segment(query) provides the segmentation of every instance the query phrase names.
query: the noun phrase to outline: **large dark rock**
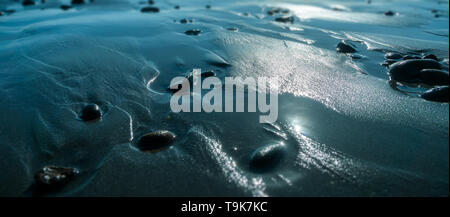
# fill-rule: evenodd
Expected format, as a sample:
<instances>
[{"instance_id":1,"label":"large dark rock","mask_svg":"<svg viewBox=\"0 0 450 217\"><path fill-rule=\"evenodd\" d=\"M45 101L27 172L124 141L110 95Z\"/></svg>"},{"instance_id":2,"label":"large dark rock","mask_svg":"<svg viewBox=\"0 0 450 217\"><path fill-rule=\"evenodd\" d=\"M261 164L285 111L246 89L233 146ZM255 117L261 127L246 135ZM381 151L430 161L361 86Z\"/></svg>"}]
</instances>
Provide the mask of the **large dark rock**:
<instances>
[{"instance_id":1,"label":"large dark rock","mask_svg":"<svg viewBox=\"0 0 450 217\"><path fill-rule=\"evenodd\" d=\"M449 73L445 71L436 69L423 69L425 70L421 70L419 75L421 82L425 84L434 86L437 85L449 85Z\"/></svg>"},{"instance_id":2,"label":"large dark rock","mask_svg":"<svg viewBox=\"0 0 450 217\"><path fill-rule=\"evenodd\" d=\"M420 83L420 74L421 70L426 69L441 69L442 67L440 63L434 60L424 59L413 59L409 60L406 60L395 63L390 66L389 74L393 80L401 82Z\"/></svg>"},{"instance_id":3,"label":"large dark rock","mask_svg":"<svg viewBox=\"0 0 450 217\"><path fill-rule=\"evenodd\" d=\"M284 156L285 154L285 148L284 144L280 143L275 143L277 144L272 144L264 146L254 151L250 158L250 169L256 172L264 172L269 170L277 166Z\"/></svg>"},{"instance_id":4,"label":"large dark rock","mask_svg":"<svg viewBox=\"0 0 450 217\"><path fill-rule=\"evenodd\" d=\"M400 55L402 54L391 52L385 54L385 59L389 59L393 60L400 59L404 56Z\"/></svg>"},{"instance_id":5,"label":"large dark rock","mask_svg":"<svg viewBox=\"0 0 450 217\"><path fill-rule=\"evenodd\" d=\"M439 87L428 90L428 91L421 95L422 98L426 100L431 101L445 103L445 102L448 103L449 101L449 87L447 86L443 87Z\"/></svg>"},{"instance_id":6,"label":"large dark rock","mask_svg":"<svg viewBox=\"0 0 450 217\"><path fill-rule=\"evenodd\" d=\"M84 107L80 116L80 118L84 121L92 121L99 120L102 116L102 112L99 106L95 104L90 104Z\"/></svg>"},{"instance_id":7,"label":"large dark rock","mask_svg":"<svg viewBox=\"0 0 450 217\"><path fill-rule=\"evenodd\" d=\"M344 41L341 41L341 43L340 41L336 47L337 52L342 53L354 53L358 51L351 45Z\"/></svg>"},{"instance_id":8,"label":"large dark rock","mask_svg":"<svg viewBox=\"0 0 450 217\"><path fill-rule=\"evenodd\" d=\"M176 138L176 135L169 131L163 130L159 131L148 133L142 136L138 139L137 146L141 151L147 152L157 152L169 148L173 142Z\"/></svg>"}]
</instances>

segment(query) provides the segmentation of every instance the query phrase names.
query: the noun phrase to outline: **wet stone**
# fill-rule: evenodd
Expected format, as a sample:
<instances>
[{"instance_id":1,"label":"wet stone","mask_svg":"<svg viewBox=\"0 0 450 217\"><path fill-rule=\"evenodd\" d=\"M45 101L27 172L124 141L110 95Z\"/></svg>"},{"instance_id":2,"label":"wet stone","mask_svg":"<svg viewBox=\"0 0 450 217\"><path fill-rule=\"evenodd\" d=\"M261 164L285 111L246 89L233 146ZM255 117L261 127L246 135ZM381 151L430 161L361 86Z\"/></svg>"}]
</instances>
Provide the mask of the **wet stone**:
<instances>
[{"instance_id":1,"label":"wet stone","mask_svg":"<svg viewBox=\"0 0 450 217\"><path fill-rule=\"evenodd\" d=\"M285 148L284 144L280 143L275 143L277 144L272 144L264 146L254 151L250 157L250 169L256 172L265 172L277 166L285 155Z\"/></svg>"},{"instance_id":2,"label":"wet stone","mask_svg":"<svg viewBox=\"0 0 450 217\"><path fill-rule=\"evenodd\" d=\"M421 95L422 98L429 101L445 103L445 102L448 103L449 101L449 87L447 86L443 87L439 87L428 90L428 91Z\"/></svg>"},{"instance_id":3,"label":"wet stone","mask_svg":"<svg viewBox=\"0 0 450 217\"><path fill-rule=\"evenodd\" d=\"M161 10L157 7L149 6L142 8L141 11L143 13L157 13Z\"/></svg>"},{"instance_id":4,"label":"wet stone","mask_svg":"<svg viewBox=\"0 0 450 217\"><path fill-rule=\"evenodd\" d=\"M347 42L342 41L340 42L339 42L336 48L337 52L342 53L353 53L357 52L355 48L351 45L346 43Z\"/></svg>"},{"instance_id":5,"label":"wet stone","mask_svg":"<svg viewBox=\"0 0 450 217\"><path fill-rule=\"evenodd\" d=\"M189 23L193 23L194 21L194 19L190 19L184 18L180 20L180 23L185 24Z\"/></svg>"},{"instance_id":6,"label":"wet stone","mask_svg":"<svg viewBox=\"0 0 450 217\"><path fill-rule=\"evenodd\" d=\"M386 16L394 16L395 14L395 12L391 11L387 11L383 14Z\"/></svg>"},{"instance_id":7,"label":"wet stone","mask_svg":"<svg viewBox=\"0 0 450 217\"><path fill-rule=\"evenodd\" d=\"M45 166L35 174L34 178L35 182L32 186L33 193L42 194L49 193L60 189L71 180L75 177L80 174L79 170L75 168L62 167L52 166Z\"/></svg>"},{"instance_id":8,"label":"wet stone","mask_svg":"<svg viewBox=\"0 0 450 217\"><path fill-rule=\"evenodd\" d=\"M424 59L430 59L438 61L438 60L437 56L436 56L432 54L429 54L425 55L421 58Z\"/></svg>"},{"instance_id":9,"label":"wet stone","mask_svg":"<svg viewBox=\"0 0 450 217\"><path fill-rule=\"evenodd\" d=\"M228 28L227 29L227 30L237 32L238 30L238 28L234 27L230 27Z\"/></svg>"},{"instance_id":10,"label":"wet stone","mask_svg":"<svg viewBox=\"0 0 450 217\"><path fill-rule=\"evenodd\" d=\"M185 34L188 35L192 35L196 36L200 34L202 31L198 29L191 29L193 30L189 30L185 31Z\"/></svg>"},{"instance_id":11,"label":"wet stone","mask_svg":"<svg viewBox=\"0 0 450 217\"><path fill-rule=\"evenodd\" d=\"M155 4L154 0L148 0L148 4L152 5Z\"/></svg>"},{"instance_id":12,"label":"wet stone","mask_svg":"<svg viewBox=\"0 0 450 217\"><path fill-rule=\"evenodd\" d=\"M60 7L61 9L66 11L67 10L71 9L73 7L69 5L61 5Z\"/></svg>"},{"instance_id":13,"label":"wet stone","mask_svg":"<svg viewBox=\"0 0 450 217\"><path fill-rule=\"evenodd\" d=\"M35 1L33 0L23 0L22 3L23 6L26 6L35 5Z\"/></svg>"},{"instance_id":14,"label":"wet stone","mask_svg":"<svg viewBox=\"0 0 450 217\"><path fill-rule=\"evenodd\" d=\"M211 5L206 5L205 8L207 9L211 9Z\"/></svg>"},{"instance_id":15,"label":"wet stone","mask_svg":"<svg viewBox=\"0 0 450 217\"><path fill-rule=\"evenodd\" d=\"M72 0L71 3L72 4L83 4L86 2L83 0Z\"/></svg>"},{"instance_id":16,"label":"wet stone","mask_svg":"<svg viewBox=\"0 0 450 217\"><path fill-rule=\"evenodd\" d=\"M293 23L294 21L294 17L292 16L282 16L284 17L279 17L275 19L276 22L289 23Z\"/></svg>"},{"instance_id":17,"label":"wet stone","mask_svg":"<svg viewBox=\"0 0 450 217\"><path fill-rule=\"evenodd\" d=\"M136 145L139 149L140 150L144 152L158 152L169 148L173 142L176 138L176 135L169 131L163 130L159 131L148 133L140 137Z\"/></svg>"},{"instance_id":18,"label":"wet stone","mask_svg":"<svg viewBox=\"0 0 450 217\"><path fill-rule=\"evenodd\" d=\"M80 118L84 121L94 121L99 120L102 116L102 112L99 106L95 104L91 104L84 107L80 116Z\"/></svg>"},{"instance_id":19,"label":"wet stone","mask_svg":"<svg viewBox=\"0 0 450 217\"><path fill-rule=\"evenodd\" d=\"M400 59L404 56L400 55L402 54L391 52L387 53L386 53L384 57L386 58L384 59Z\"/></svg>"},{"instance_id":20,"label":"wet stone","mask_svg":"<svg viewBox=\"0 0 450 217\"><path fill-rule=\"evenodd\" d=\"M442 67L439 62L435 61L436 60L422 59L412 59L410 60L404 60L391 65L389 73L392 79L396 81L405 82L411 82L416 83L420 82L420 74L421 70L426 69L441 69Z\"/></svg>"},{"instance_id":21,"label":"wet stone","mask_svg":"<svg viewBox=\"0 0 450 217\"><path fill-rule=\"evenodd\" d=\"M434 69L425 69L420 71L420 75L419 76L422 83L433 86L438 85L449 85L449 76L448 72L442 70Z\"/></svg>"}]
</instances>

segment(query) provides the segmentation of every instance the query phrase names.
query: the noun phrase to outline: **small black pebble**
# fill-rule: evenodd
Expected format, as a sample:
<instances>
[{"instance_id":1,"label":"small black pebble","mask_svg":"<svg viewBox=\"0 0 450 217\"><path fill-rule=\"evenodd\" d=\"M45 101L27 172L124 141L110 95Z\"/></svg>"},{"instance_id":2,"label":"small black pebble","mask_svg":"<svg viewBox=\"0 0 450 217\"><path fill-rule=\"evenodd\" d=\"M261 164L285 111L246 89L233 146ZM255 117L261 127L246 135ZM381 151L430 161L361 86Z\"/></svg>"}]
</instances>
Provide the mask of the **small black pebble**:
<instances>
[{"instance_id":1,"label":"small black pebble","mask_svg":"<svg viewBox=\"0 0 450 217\"><path fill-rule=\"evenodd\" d=\"M178 9L177 10L181 8L179 7L181 6L178 5L174 6L174 9Z\"/></svg>"},{"instance_id":2,"label":"small black pebble","mask_svg":"<svg viewBox=\"0 0 450 217\"><path fill-rule=\"evenodd\" d=\"M169 131L163 130L159 131L148 133L140 137L138 141L137 146L141 151L146 151L155 152L169 148L172 143L175 139L176 135Z\"/></svg>"},{"instance_id":3,"label":"small black pebble","mask_svg":"<svg viewBox=\"0 0 450 217\"><path fill-rule=\"evenodd\" d=\"M236 31L234 32L238 31L238 28L234 27L230 27L226 29L230 31Z\"/></svg>"},{"instance_id":4,"label":"small black pebble","mask_svg":"<svg viewBox=\"0 0 450 217\"><path fill-rule=\"evenodd\" d=\"M206 5L205 8L207 9L211 9L211 5Z\"/></svg>"},{"instance_id":5,"label":"small black pebble","mask_svg":"<svg viewBox=\"0 0 450 217\"><path fill-rule=\"evenodd\" d=\"M358 51L352 46L343 41L342 41L340 42L339 42L336 48L337 52L342 53L354 53Z\"/></svg>"},{"instance_id":6,"label":"small black pebble","mask_svg":"<svg viewBox=\"0 0 450 217\"><path fill-rule=\"evenodd\" d=\"M200 34L202 31L198 29L191 29L193 30L189 30L185 31L185 34L188 35L192 35L196 36Z\"/></svg>"},{"instance_id":7,"label":"small black pebble","mask_svg":"<svg viewBox=\"0 0 450 217\"><path fill-rule=\"evenodd\" d=\"M141 12L146 13L157 13L161 10L159 8L151 6L148 6L143 8L142 7Z\"/></svg>"},{"instance_id":8,"label":"small black pebble","mask_svg":"<svg viewBox=\"0 0 450 217\"><path fill-rule=\"evenodd\" d=\"M180 23L184 24L189 23L193 23L194 21L195 20L191 19L184 18L180 20Z\"/></svg>"},{"instance_id":9,"label":"small black pebble","mask_svg":"<svg viewBox=\"0 0 450 217\"><path fill-rule=\"evenodd\" d=\"M68 5L62 5L59 7L63 10L68 10L72 8L72 6Z\"/></svg>"},{"instance_id":10,"label":"small black pebble","mask_svg":"<svg viewBox=\"0 0 450 217\"><path fill-rule=\"evenodd\" d=\"M83 0L72 0L71 3L74 4L83 4L86 2Z\"/></svg>"},{"instance_id":11,"label":"small black pebble","mask_svg":"<svg viewBox=\"0 0 450 217\"><path fill-rule=\"evenodd\" d=\"M424 59L430 59L438 61L438 60L437 56L436 56L432 54L429 54L425 55L421 58Z\"/></svg>"},{"instance_id":12,"label":"small black pebble","mask_svg":"<svg viewBox=\"0 0 450 217\"><path fill-rule=\"evenodd\" d=\"M447 86L443 87L439 87L428 90L428 91L421 95L422 98L426 100L431 101L445 103L445 102L448 103L449 101L449 87Z\"/></svg>"},{"instance_id":13,"label":"small black pebble","mask_svg":"<svg viewBox=\"0 0 450 217\"><path fill-rule=\"evenodd\" d=\"M35 1L33 0L24 0L22 3L23 6L28 6L36 4L35 3Z\"/></svg>"},{"instance_id":14,"label":"small black pebble","mask_svg":"<svg viewBox=\"0 0 450 217\"><path fill-rule=\"evenodd\" d=\"M386 16L393 16L396 14L392 11L387 11L383 14Z\"/></svg>"},{"instance_id":15,"label":"small black pebble","mask_svg":"<svg viewBox=\"0 0 450 217\"><path fill-rule=\"evenodd\" d=\"M154 0L148 0L148 4L153 5L155 3Z\"/></svg>"},{"instance_id":16,"label":"small black pebble","mask_svg":"<svg viewBox=\"0 0 450 217\"><path fill-rule=\"evenodd\" d=\"M86 106L85 106L82 111L80 118L84 121L92 121L100 119L102 116L102 112L99 106L95 104L91 104Z\"/></svg>"},{"instance_id":17,"label":"small black pebble","mask_svg":"<svg viewBox=\"0 0 450 217\"><path fill-rule=\"evenodd\" d=\"M35 174L34 178L35 182L31 188L35 194L43 194L52 192L61 188L68 182L76 176L80 174L79 170L75 168L62 167L52 166L45 166Z\"/></svg>"},{"instance_id":18,"label":"small black pebble","mask_svg":"<svg viewBox=\"0 0 450 217\"><path fill-rule=\"evenodd\" d=\"M289 23L287 22L292 23L294 22L294 17L292 16L286 16L282 17L279 17L275 19L275 21L285 23Z\"/></svg>"},{"instance_id":19,"label":"small black pebble","mask_svg":"<svg viewBox=\"0 0 450 217\"><path fill-rule=\"evenodd\" d=\"M386 53L384 57L386 58L384 59L400 59L404 56L400 55L402 54L390 52L388 53Z\"/></svg>"}]
</instances>

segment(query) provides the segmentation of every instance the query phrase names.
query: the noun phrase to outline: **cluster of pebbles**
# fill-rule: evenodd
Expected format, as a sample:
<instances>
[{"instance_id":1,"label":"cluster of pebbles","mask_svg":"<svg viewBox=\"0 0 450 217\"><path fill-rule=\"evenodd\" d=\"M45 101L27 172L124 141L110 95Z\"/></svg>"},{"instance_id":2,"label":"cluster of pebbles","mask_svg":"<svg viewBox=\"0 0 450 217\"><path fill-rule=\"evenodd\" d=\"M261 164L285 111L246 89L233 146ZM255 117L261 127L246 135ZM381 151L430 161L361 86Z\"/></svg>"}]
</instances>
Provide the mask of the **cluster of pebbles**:
<instances>
[{"instance_id":1,"label":"cluster of pebbles","mask_svg":"<svg viewBox=\"0 0 450 217\"><path fill-rule=\"evenodd\" d=\"M398 85L403 85L414 88L419 87L428 89L427 91L419 95L423 99L430 101L445 103L449 102L448 94L449 80L449 76L448 67L442 64L438 58L433 54L424 54L421 56L407 55L403 55L399 53L390 52L385 54L386 61L381 65L383 65L389 68L388 75L389 73L390 79L389 84L396 90L398 90Z\"/></svg>"}]
</instances>

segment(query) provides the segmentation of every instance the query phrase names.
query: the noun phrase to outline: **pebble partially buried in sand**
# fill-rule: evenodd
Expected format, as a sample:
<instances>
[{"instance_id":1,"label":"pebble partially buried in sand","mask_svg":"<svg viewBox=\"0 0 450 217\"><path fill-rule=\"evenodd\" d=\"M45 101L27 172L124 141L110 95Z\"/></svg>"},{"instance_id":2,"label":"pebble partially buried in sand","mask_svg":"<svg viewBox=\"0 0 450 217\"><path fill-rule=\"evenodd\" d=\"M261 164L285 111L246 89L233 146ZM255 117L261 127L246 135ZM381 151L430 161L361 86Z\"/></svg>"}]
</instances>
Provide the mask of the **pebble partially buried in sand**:
<instances>
[{"instance_id":1,"label":"pebble partially buried in sand","mask_svg":"<svg viewBox=\"0 0 450 217\"><path fill-rule=\"evenodd\" d=\"M449 87L447 86L443 87L439 87L428 90L428 91L421 95L421 99L422 98L426 100L435 102L448 103L449 101Z\"/></svg>"},{"instance_id":2,"label":"pebble partially buried in sand","mask_svg":"<svg viewBox=\"0 0 450 217\"><path fill-rule=\"evenodd\" d=\"M63 187L69 181L76 176L80 174L79 170L75 168L62 167L54 166L45 166L40 170L36 173L34 178L35 182L32 186L33 193L42 194L49 193Z\"/></svg>"},{"instance_id":3,"label":"pebble partially buried in sand","mask_svg":"<svg viewBox=\"0 0 450 217\"><path fill-rule=\"evenodd\" d=\"M165 130L160 130L162 131L158 131L145 134L139 138L137 143L136 145L139 149L140 150L144 152L150 152L155 153L169 148L173 142L176 138L176 135L169 131Z\"/></svg>"},{"instance_id":4,"label":"pebble partially buried in sand","mask_svg":"<svg viewBox=\"0 0 450 217\"><path fill-rule=\"evenodd\" d=\"M358 51L351 45L344 41L341 41L341 43L340 41L336 47L337 52L342 53L354 53Z\"/></svg>"},{"instance_id":5,"label":"pebble partially buried in sand","mask_svg":"<svg viewBox=\"0 0 450 217\"><path fill-rule=\"evenodd\" d=\"M272 144L264 146L254 151L252 155L250 157L250 169L256 172L265 172L277 166L284 156L285 154L285 145L282 143L274 143L276 144Z\"/></svg>"},{"instance_id":6,"label":"pebble partially buried in sand","mask_svg":"<svg viewBox=\"0 0 450 217\"><path fill-rule=\"evenodd\" d=\"M420 79L422 83L433 86L440 85L449 85L449 73L445 71L436 69L424 69L420 71L419 76Z\"/></svg>"},{"instance_id":7,"label":"pebble partially buried in sand","mask_svg":"<svg viewBox=\"0 0 450 217\"><path fill-rule=\"evenodd\" d=\"M99 120L102 116L102 112L99 106L95 104L90 104L86 106L85 106L82 111L80 117L83 121L94 121Z\"/></svg>"},{"instance_id":8,"label":"pebble partially buried in sand","mask_svg":"<svg viewBox=\"0 0 450 217\"><path fill-rule=\"evenodd\" d=\"M189 30L185 31L186 36L187 35L191 35L195 36L199 35L202 31L198 29L191 29L193 30Z\"/></svg>"}]
</instances>

